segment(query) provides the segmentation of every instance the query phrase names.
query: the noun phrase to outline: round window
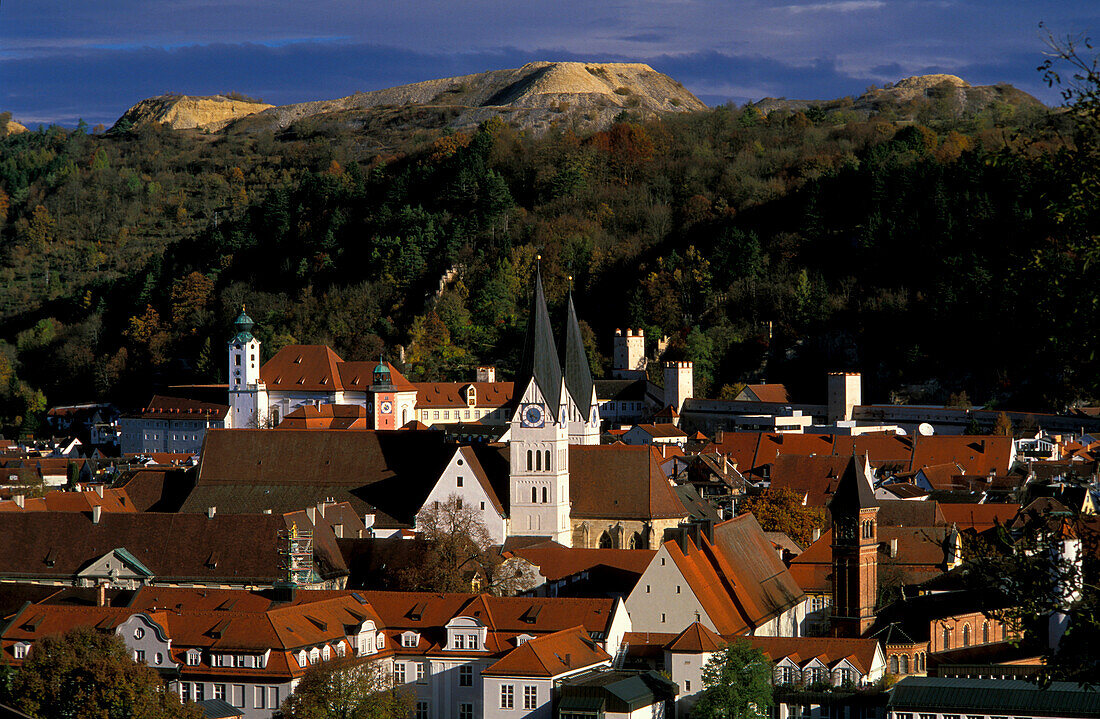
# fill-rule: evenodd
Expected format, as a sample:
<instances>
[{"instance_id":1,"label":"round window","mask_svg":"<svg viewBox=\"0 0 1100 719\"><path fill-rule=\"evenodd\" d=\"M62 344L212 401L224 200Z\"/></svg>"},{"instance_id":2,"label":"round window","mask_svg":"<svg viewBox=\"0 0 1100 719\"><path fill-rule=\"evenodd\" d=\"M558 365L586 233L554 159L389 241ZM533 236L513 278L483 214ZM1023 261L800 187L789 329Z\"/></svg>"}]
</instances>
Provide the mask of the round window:
<instances>
[{"instance_id":1,"label":"round window","mask_svg":"<svg viewBox=\"0 0 1100 719\"><path fill-rule=\"evenodd\" d=\"M159 665L162 664L163 658L162 654L158 652L158 653L155 654L154 660L155 664Z\"/></svg>"},{"instance_id":2,"label":"round window","mask_svg":"<svg viewBox=\"0 0 1100 719\"><path fill-rule=\"evenodd\" d=\"M134 638L139 640L143 638L145 634L145 630L141 627L137 627L134 632Z\"/></svg>"}]
</instances>

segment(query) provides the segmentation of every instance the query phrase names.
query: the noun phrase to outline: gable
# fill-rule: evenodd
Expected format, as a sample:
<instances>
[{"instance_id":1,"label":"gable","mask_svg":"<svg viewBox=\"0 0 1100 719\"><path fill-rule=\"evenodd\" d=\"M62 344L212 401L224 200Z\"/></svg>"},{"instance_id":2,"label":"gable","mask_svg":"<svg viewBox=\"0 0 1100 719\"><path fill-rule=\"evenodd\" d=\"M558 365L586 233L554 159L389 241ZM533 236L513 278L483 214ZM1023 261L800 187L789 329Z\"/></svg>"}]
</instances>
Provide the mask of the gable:
<instances>
[{"instance_id":1,"label":"gable","mask_svg":"<svg viewBox=\"0 0 1100 719\"><path fill-rule=\"evenodd\" d=\"M89 565L76 574L80 577L104 577L108 576L124 579L148 579L154 576L153 572L124 548L117 548L92 561Z\"/></svg>"}]
</instances>

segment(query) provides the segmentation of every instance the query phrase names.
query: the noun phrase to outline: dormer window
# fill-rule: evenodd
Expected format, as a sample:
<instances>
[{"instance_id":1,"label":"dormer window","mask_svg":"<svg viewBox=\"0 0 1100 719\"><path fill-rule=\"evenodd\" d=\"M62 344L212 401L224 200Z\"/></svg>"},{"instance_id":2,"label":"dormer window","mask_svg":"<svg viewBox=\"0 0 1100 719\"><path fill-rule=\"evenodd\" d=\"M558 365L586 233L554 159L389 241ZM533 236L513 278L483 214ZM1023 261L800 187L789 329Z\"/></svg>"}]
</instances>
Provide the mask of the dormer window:
<instances>
[{"instance_id":1,"label":"dormer window","mask_svg":"<svg viewBox=\"0 0 1100 719\"><path fill-rule=\"evenodd\" d=\"M524 644L534 638L532 635L526 634L521 634L516 637L516 645L520 646Z\"/></svg>"},{"instance_id":2,"label":"dormer window","mask_svg":"<svg viewBox=\"0 0 1100 719\"><path fill-rule=\"evenodd\" d=\"M191 649L186 654L186 664L189 666L196 666L200 664L201 660L201 652L195 649Z\"/></svg>"},{"instance_id":3,"label":"dormer window","mask_svg":"<svg viewBox=\"0 0 1100 719\"><path fill-rule=\"evenodd\" d=\"M330 646L326 644L323 649L321 653L321 657L323 661L329 661L331 658L331 650Z\"/></svg>"},{"instance_id":4,"label":"dormer window","mask_svg":"<svg viewBox=\"0 0 1100 719\"><path fill-rule=\"evenodd\" d=\"M320 651L315 647L310 650L309 655L309 660L310 664L315 664L319 661L320 657Z\"/></svg>"},{"instance_id":5,"label":"dormer window","mask_svg":"<svg viewBox=\"0 0 1100 719\"><path fill-rule=\"evenodd\" d=\"M305 668L307 666L308 662L307 654L305 650L302 650L298 653L297 660L298 663L301 668Z\"/></svg>"},{"instance_id":6,"label":"dormer window","mask_svg":"<svg viewBox=\"0 0 1100 719\"><path fill-rule=\"evenodd\" d=\"M404 632L401 637L401 643L402 647L411 648L417 647L419 642L419 634L414 632Z\"/></svg>"},{"instance_id":7,"label":"dormer window","mask_svg":"<svg viewBox=\"0 0 1100 719\"><path fill-rule=\"evenodd\" d=\"M383 632L378 632L377 637L376 645L378 650L382 651L385 647L385 636Z\"/></svg>"},{"instance_id":8,"label":"dormer window","mask_svg":"<svg viewBox=\"0 0 1100 719\"><path fill-rule=\"evenodd\" d=\"M15 644L13 648L15 659L25 659L31 646L27 643L20 642Z\"/></svg>"}]
</instances>

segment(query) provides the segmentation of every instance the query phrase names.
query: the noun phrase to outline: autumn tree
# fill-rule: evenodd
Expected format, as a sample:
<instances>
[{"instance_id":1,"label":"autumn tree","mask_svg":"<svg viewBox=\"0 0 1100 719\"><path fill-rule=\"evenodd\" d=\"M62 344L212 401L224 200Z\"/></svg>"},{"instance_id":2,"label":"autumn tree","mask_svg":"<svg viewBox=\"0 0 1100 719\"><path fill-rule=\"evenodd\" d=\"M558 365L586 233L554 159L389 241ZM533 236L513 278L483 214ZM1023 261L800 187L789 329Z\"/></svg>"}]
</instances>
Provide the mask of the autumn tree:
<instances>
[{"instance_id":1,"label":"autumn tree","mask_svg":"<svg viewBox=\"0 0 1100 719\"><path fill-rule=\"evenodd\" d=\"M774 703L772 685L772 665L762 652L743 639L728 645L712 656L702 669L703 692L691 715L700 719L766 719L769 715L769 709Z\"/></svg>"},{"instance_id":2,"label":"autumn tree","mask_svg":"<svg viewBox=\"0 0 1100 719\"><path fill-rule=\"evenodd\" d=\"M281 712L284 719L405 719L413 709L413 694L393 685L393 681L385 676L379 662L366 663L357 658L347 657L320 663L309 668L295 690L282 705Z\"/></svg>"},{"instance_id":3,"label":"autumn tree","mask_svg":"<svg viewBox=\"0 0 1100 719\"><path fill-rule=\"evenodd\" d=\"M1002 411L997 416L992 433L993 435L1004 436L1013 436L1013 426L1012 422L1006 413Z\"/></svg>"},{"instance_id":4,"label":"autumn tree","mask_svg":"<svg viewBox=\"0 0 1100 719\"><path fill-rule=\"evenodd\" d=\"M39 719L69 719L76 716L85 719L198 719L204 715L192 704L182 704L176 694L168 691L158 673L146 666L135 663L122 639L115 634L99 632L90 627L81 627L59 635L46 636L36 642L29 655L12 677L9 693L2 701Z\"/></svg>"},{"instance_id":5,"label":"autumn tree","mask_svg":"<svg viewBox=\"0 0 1100 719\"><path fill-rule=\"evenodd\" d=\"M174 281L171 292L171 313L172 321L178 332L193 334L209 321L209 306L213 297L214 281L207 276L199 272L193 272Z\"/></svg>"},{"instance_id":6,"label":"autumn tree","mask_svg":"<svg viewBox=\"0 0 1100 719\"><path fill-rule=\"evenodd\" d=\"M738 505L738 510L752 512L764 531L774 531L783 532L804 547L809 546L812 542L813 530L823 528L825 519L825 508L804 505L802 496L788 488L766 490L760 495L749 497Z\"/></svg>"}]
</instances>

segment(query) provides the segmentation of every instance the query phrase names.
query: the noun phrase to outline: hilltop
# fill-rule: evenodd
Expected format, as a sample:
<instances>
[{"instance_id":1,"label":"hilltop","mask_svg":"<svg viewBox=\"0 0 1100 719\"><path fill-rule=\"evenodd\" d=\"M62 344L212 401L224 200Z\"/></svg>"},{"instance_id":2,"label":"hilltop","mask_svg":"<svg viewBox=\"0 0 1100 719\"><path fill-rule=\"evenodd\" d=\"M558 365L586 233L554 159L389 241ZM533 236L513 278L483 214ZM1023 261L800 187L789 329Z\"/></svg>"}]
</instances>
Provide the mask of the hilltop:
<instances>
[{"instance_id":1,"label":"hilltop","mask_svg":"<svg viewBox=\"0 0 1100 719\"><path fill-rule=\"evenodd\" d=\"M10 113L0 113L0 137L4 137L21 133L27 132L27 128L23 125L11 119Z\"/></svg>"},{"instance_id":2,"label":"hilltop","mask_svg":"<svg viewBox=\"0 0 1100 719\"><path fill-rule=\"evenodd\" d=\"M660 114L703 110L707 107L677 81L642 63L531 62L521 67L432 80L333 99L278 106L247 106L236 102L231 110L225 106L226 98L158 97L140 102L122 116L135 124L160 121L175 128L198 127L214 131L227 127L230 132L284 131L303 121L378 134L420 128L471 128L494 116L518 128L539 132L565 120L586 131L605 128L625 109L646 120ZM216 116L217 125L207 119L225 108L226 112Z\"/></svg>"},{"instance_id":3,"label":"hilltop","mask_svg":"<svg viewBox=\"0 0 1100 719\"><path fill-rule=\"evenodd\" d=\"M1033 96L1008 84L974 86L956 75L932 74L906 78L882 88L873 87L855 99L848 98L822 101L790 100L783 98L766 98L751 104L765 115L776 110L805 111L811 108L832 109L846 108L865 118L873 115L892 114L901 120L914 120L922 113L933 113L939 116L959 116L977 113L998 106L1017 108L1044 108L1043 104Z\"/></svg>"},{"instance_id":4,"label":"hilltop","mask_svg":"<svg viewBox=\"0 0 1100 719\"><path fill-rule=\"evenodd\" d=\"M155 124L162 124L174 129L198 129L217 132L234 120L272 108L271 104L223 96L195 96L167 94L143 100L130 108L115 124L115 128Z\"/></svg>"}]
</instances>

